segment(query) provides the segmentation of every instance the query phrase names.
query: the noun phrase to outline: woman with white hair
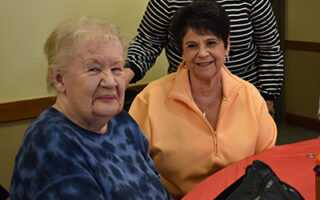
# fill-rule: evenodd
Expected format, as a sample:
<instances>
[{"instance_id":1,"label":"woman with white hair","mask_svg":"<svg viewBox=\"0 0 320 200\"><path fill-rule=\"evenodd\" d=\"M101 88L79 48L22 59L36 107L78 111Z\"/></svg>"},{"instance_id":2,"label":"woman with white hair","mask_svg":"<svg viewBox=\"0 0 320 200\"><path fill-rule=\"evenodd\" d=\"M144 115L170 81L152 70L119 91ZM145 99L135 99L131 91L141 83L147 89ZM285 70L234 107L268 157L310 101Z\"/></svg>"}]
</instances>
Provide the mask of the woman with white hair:
<instances>
[{"instance_id":1,"label":"woman with white hair","mask_svg":"<svg viewBox=\"0 0 320 200\"><path fill-rule=\"evenodd\" d=\"M48 85L57 91L57 99L53 106L44 111L31 125L26 131L20 149L16 158L14 172L11 185L11 199L35 200L40 199L78 199L118 199L166 199L170 198L165 188L161 184L160 177L151 159L148 155L148 141L143 135L138 125L123 109L125 86L123 76L124 51L119 34L114 26L102 20L90 17L82 17L66 22L54 29L45 44L45 51L48 61Z\"/></svg>"}]
</instances>

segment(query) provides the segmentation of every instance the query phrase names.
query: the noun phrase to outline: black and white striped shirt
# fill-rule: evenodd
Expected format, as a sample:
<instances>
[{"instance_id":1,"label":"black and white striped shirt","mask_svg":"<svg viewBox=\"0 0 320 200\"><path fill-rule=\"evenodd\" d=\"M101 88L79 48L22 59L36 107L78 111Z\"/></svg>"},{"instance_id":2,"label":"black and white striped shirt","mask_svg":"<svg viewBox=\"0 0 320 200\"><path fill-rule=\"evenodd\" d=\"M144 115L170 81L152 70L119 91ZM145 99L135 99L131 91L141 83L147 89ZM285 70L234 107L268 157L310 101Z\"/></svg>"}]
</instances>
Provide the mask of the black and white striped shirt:
<instances>
[{"instance_id":1,"label":"black and white striped shirt","mask_svg":"<svg viewBox=\"0 0 320 200\"><path fill-rule=\"evenodd\" d=\"M230 60L226 65L231 72L255 85L266 100L274 100L280 93L284 75L283 56L280 46L280 39L274 14L269 0L216 0L227 12L230 22L230 50L229 54ZM128 49L127 58L127 65L135 72L135 76L132 82L139 81L153 65L164 47L169 64L168 73L175 72L182 61L181 55L175 46L173 40L168 32L171 19L177 10L181 7L193 1L194 0L150 0L138 29L138 34L133 40Z\"/></svg>"}]
</instances>

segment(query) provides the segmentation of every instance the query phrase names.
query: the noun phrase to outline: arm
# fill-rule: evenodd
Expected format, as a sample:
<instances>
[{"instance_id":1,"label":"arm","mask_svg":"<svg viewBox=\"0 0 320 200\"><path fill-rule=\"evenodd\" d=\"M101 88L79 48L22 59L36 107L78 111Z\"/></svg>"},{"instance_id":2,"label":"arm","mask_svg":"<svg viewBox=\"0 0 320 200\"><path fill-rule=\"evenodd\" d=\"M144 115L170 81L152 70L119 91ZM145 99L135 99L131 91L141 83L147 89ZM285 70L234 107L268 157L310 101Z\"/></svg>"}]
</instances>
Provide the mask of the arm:
<instances>
[{"instance_id":1,"label":"arm","mask_svg":"<svg viewBox=\"0 0 320 200\"><path fill-rule=\"evenodd\" d=\"M267 106L265 102L260 95L261 94L256 94L260 96L259 99L260 99L258 104L257 105L257 114L259 126L257 141L256 149L256 153L262 152L275 146L277 135L277 128L275 123L273 119L269 113L268 110Z\"/></svg>"},{"instance_id":2,"label":"arm","mask_svg":"<svg viewBox=\"0 0 320 200\"><path fill-rule=\"evenodd\" d=\"M141 79L145 74L154 64L157 58L160 54L166 43L168 36L168 29L170 21L169 14L169 9L168 0L150 0L147 6L146 10L138 28L138 33L129 46L128 49L125 68L131 68L131 72L129 71L124 73L131 73L134 72L134 76L130 82L135 82ZM130 79L130 75L127 74L128 80Z\"/></svg>"},{"instance_id":3,"label":"arm","mask_svg":"<svg viewBox=\"0 0 320 200\"><path fill-rule=\"evenodd\" d=\"M151 128L148 115L148 103L145 99L141 97L142 93L139 93L132 103L130 107L129 113L139 125L143 133L147 138L148 139L150 144L151 144Z\"/></svg>"},{"instance_id":4,"label":"arm","mask_svg":"<svg viewBox=\"0 0 320 200\"><path fill-rule=\"evenodd\" d=\"M252 9L251 18L253 26L254 32L254 39L258 49L258 76L261 87L260 91L265 100L274 100L280 93L284 75L283 56L282 52L280 48L280 40L276 22L274 14L269 0L254 0Z\"/></svg>"},{"instance_id":5,"label":"arm","mask_svg":"<svg viewBox=\"0 0 320 200\"><path fill-rule=\"evenodd\" d=\"M125 87L128 88L130 83L133 78L134 78L135 74L133 70L129 68L124 68L124 73Z\"/></svg>"},{"instance_id":6,"label":"arm","mask_svg":"<svg viewBox=\"0 0 320 200\"><path fill-rule=\"evenodd\" d=\"M274 102L271 100L267 100L266 102L269 113L273 116L271 117L274 117Z\"/></svg>"},{"instance_id":7,"label":"arm","mask_svg":"<svg viewBox=\"0 0 320 200\"><path fill-rule=\"evenodd\" d=\"M319 122L320 120L320 94L319 96L319 106L317 115Z\"/></svg>"}]
</instances>

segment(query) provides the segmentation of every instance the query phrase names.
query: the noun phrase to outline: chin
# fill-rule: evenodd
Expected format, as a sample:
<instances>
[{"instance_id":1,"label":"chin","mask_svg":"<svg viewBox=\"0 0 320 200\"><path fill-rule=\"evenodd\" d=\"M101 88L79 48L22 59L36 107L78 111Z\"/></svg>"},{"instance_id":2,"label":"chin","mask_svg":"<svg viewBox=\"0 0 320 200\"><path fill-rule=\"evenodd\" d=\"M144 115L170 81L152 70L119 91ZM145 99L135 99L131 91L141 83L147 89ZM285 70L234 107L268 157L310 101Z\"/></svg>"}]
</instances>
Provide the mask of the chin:
<instances>
[{"instance_id":1,"label":"chin","mask_svg":"<svg viewBox=\"0 0 320 200\"><path fill-rule=\"evenodd\" d=\"M93 113L98 116L102 117L106 117L110 118L118 114L122 109L119 105L117 106L113 106L109 105L111 106L105 106L101 108L97 108L93 110Z\"/></svg>"}]
</instances>

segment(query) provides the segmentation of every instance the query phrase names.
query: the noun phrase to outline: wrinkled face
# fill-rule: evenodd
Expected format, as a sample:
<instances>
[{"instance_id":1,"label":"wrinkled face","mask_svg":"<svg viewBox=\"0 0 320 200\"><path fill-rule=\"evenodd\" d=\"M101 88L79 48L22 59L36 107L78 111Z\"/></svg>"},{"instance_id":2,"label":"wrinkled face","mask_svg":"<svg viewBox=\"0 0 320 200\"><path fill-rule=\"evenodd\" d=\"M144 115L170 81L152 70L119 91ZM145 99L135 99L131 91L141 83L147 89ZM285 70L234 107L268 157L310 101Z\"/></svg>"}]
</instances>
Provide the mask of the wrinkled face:
<instances>
[{"instance_id":1,"label":"wrinkled face","mask_svg":"<svg viewBox=\"0 0 320 200\"><path fill-rule=\"evenodd\" d=\"M98 38L85 40L85 42L75 42L73 57L66 59L66 66L63 71L62 76L62 80L64 87L63 91L65 95L67 110L64 110L66 116L72 120L86 126L85 123L89 124L98 117L106 118L108 119L120 112L123 106L124 99L125 85L123 77L123 50L119 39L114 37L105 37L101 34Z\"/></svg>"},{"instance_id":2,"label":"wrinkled face","mask_svg":"<svg viewBox=\"0 0 320 200\"><path fill-rule=\"evenodd\" d=\"M190 72L190 74L200 79L212 79L219 72L221 68L224 64L225 58L228 54L229 50L229 44L227 49L225 48L223 40L217 37L213 34L209 32L205 34L200 34L195 31L191 28L189 28L185 35L183 39L182 47L182 51L183 59L186 65Z\"/></svg>"}]
</instances>

